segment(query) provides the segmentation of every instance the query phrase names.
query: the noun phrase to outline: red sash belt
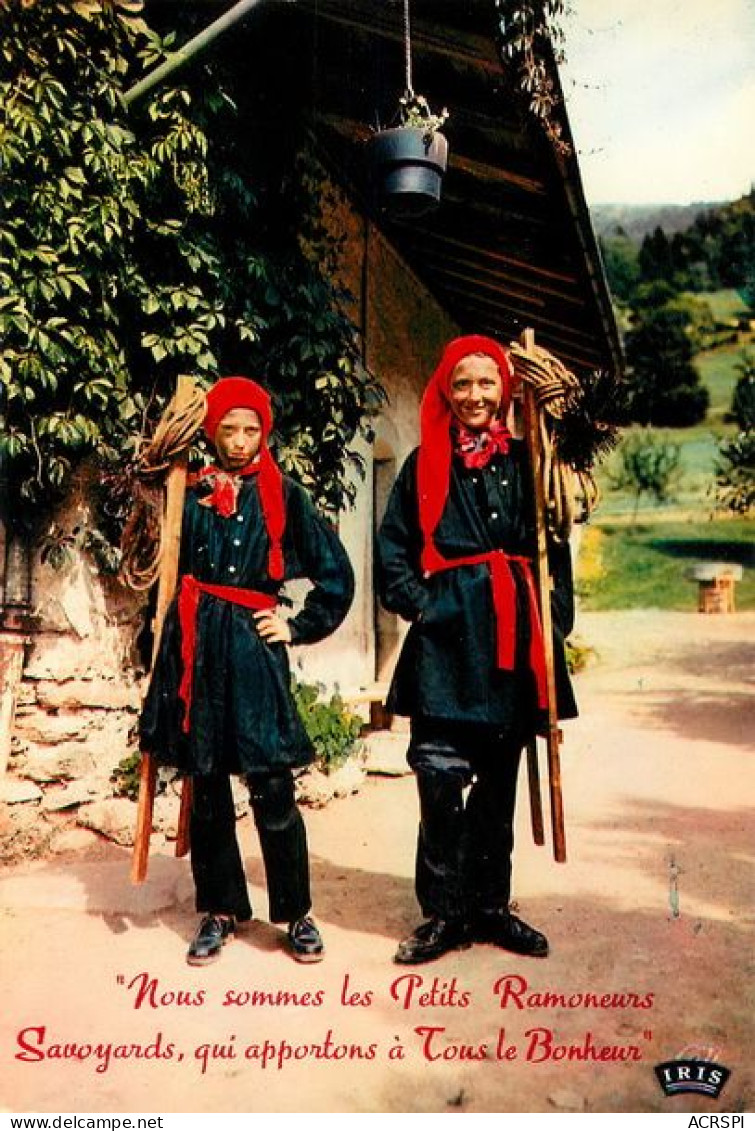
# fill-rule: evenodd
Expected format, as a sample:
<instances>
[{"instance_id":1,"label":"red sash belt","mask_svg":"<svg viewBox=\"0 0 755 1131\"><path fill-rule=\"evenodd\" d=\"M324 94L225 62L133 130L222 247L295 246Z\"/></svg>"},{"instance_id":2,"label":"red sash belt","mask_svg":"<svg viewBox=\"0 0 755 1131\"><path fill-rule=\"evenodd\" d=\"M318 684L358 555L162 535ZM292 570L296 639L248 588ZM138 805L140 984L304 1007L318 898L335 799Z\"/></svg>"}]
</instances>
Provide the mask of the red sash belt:
<instances>
[{"instance_id":1,"label":"red sash belt","mask_svg":"<svg viewBox=\"0 0 755 1131\"><path fill-rule=\"evenodd\" d=\"M278 602L274 596L251 589L202 583L190 575L184 575L181 582L178 600L178 611L181 634L181 652L183 671L178 694L185 707L185 711L182 729L184 733L188 733L190 728L190 715L193 687L193 673L196 639L196 621L200 595L204 593L246 608L257 610L274 608Z\"/></svg>"},{"instance_id":2,"label":"red sash belt","mask_svg":"<svg viewBox=\"0 0 755 1131\"><path fill-rule=\"evenodd\" d=\"M497 650L497 664L502 670L513 671L515 666L517 615L516 585L510 563L516 563L525 581L528 600L530 636L529 647L529 664L536 682L538 708L547 709L547 685L543 631L530 559L524 556L510 555L501 550L494 550L486 553L447 560L443 563L436 560L426 574L433 574L466 565L486 565L490 573L496 624Z\"/></svg>"}]
</instances>

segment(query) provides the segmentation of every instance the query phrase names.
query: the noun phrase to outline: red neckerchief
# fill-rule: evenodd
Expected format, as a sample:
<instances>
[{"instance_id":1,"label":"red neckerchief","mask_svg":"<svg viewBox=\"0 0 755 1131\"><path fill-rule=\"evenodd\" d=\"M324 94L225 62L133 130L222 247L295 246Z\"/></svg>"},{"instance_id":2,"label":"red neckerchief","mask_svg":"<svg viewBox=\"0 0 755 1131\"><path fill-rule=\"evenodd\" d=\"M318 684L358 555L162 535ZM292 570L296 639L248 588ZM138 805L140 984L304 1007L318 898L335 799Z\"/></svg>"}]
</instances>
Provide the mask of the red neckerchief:
<instances>
[{"instance_id":1,"label":"red neckerchief","mask_svg":"<svg viewBox=\"0 0 755 1131\"><path fill-rule=\"evenodd\" d=\"M238 496L242 478L258 473L260 469L260 462L257 458L236 473L230 473L219 467L212 465L206 467L190 478L189 484L193 485L205 479L209 480L212 490L210 494L198 501L200 505L214 508L218 514L225 518L229 517L235 514L237 510Z\"/></svg>"},{"instance_id":2,"label":"red neckerchief","mask_svg":"<svg viewBox=\"0 0 755 1131\"><path fill-rule=\"evenodd\" d=\"M480 469L486 467L496 453L508 453L511 434L505 425L497 421L493 421L488 429L477 432L466 428L456 420L452 426L453 445L455 454L459 455L466 469Z\"/></svg>"}]
</instances>

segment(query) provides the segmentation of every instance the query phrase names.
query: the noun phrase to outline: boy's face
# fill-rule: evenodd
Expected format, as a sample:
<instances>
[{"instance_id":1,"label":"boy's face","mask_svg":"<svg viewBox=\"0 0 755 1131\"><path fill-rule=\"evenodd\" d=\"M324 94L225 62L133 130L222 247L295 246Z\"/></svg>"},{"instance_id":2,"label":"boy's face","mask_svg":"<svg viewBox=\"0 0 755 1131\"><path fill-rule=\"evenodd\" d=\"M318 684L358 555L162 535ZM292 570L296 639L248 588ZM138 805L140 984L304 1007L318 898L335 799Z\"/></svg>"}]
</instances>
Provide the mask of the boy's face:
<instances>
[{"instance_id":1,"label":"boy's face","mask_svg":"<svg viewBox=\"0 0 755 1131\"><path fill-rule=\"evenodd\" d=\"M476 431L488 428L498 414L503 396L503 384L497 364L491 357L476 354L464 357L453 370L450 386L450 402L452 411L461 424L467 428Z\"/></svg>"},{"instance_id":2,"label":"boy's face","mask_svg":"<svg viewBox=\"0 0 755 1131\"><path fill-rule=\"evenodd\" d=\"M239 471L254 459L259 451L262 439L262 430L260 418L255 410L244 408L237 408L228 412L222 419L215 434L214 443L221 466L226 471Z\"/></svg>"}]
</instances>

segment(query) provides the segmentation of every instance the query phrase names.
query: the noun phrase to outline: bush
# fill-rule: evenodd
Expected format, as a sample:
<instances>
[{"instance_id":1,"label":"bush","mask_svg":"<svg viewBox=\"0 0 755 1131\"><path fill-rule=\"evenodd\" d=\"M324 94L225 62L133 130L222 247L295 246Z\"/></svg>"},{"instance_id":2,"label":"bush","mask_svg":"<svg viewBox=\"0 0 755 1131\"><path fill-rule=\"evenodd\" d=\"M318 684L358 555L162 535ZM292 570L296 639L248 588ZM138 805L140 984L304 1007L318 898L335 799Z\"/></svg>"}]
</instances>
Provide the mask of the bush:
<instances>
[{"instance_id":1,"label":"bush","mask_svg":"<svg viewBox=\"0 0 755 1131\"><path fill-rule=\"evenodd\" d=\"M635 517L642 495L650 495L659 505L671 498L678 483L680 472L681 449L679 445L657 438L650 428L630 436L619 449L620 467L610 478L613 487L618 490L629 490L635 494Z\"/></svg>"},{"instance_id":2,"label":"bush","mask_svg":"<svg viewBox=\"0 0 755 1131\"><path fill-rule=\"evenodd\" d=\"M742 432L735 438L720 445L720 461L716 469L716 496L718 504L741 515L745 515L755 508L755 428Z\"/></svg>"},{"instance_id":3,"label":"bush","mask_svg":"<svg viewBox=\"0 0 755 1131\"><path fill-rule=\"evenodd\" d=\"M578 673L586 669L590 663L594 661L597 657L595 649L578 639L570 639L565 642L565 652L568 671L572 674Z\"/></svg>"},{"instance_id":4,"label":"bush","mask_svg":"<svg viewBox=\"0 0 755 1131\"><path fill-rule=\"evenodd\" d=\"M755 429L755 360L749 352L745 351L736 367L739 374L733 394L731 408L731 416L741 431L745 432Z\"/></svg>"},{"instance_id":5,"label":"bush","mask_svg":"<svg viewBox=\"0 0 755 1131\"><path fill-rule=\"evenodd\" d=\"M719 448L719 461L716 467L716 497L718 505L733 511L737 514L746 515L755 507L755 362L750 354L745 350L737 367L740 375L737 381L732 399L731 416L741 431L735 438L721 442Z\"/></svg>"},{"instance_id":6,"label":"bush","mask_svg":"<svg viewBox=\"0 0 755 1131\"><path fill-rule=\"evenodd\" d=\"M308 735L314 746L318 766L327 773L340 768L357 749L362 723L361 719L347 710L339 694L335 693L327 700L321 698L324 687L294 680L292 686L293 698Z\"/></svg>"},{"instance_id":7,"label":"bush","mask_svg":"<svg viewBox=\"0 0 755 1131\"><path fill-rule=\"evenodd\" d=\"M142 755L139 751L134 751L121 759L111 774L110 780L113 784L113 794L118 797L125 797L133 801L138 800L139 793Z\"/></svg>"}]
</instances>

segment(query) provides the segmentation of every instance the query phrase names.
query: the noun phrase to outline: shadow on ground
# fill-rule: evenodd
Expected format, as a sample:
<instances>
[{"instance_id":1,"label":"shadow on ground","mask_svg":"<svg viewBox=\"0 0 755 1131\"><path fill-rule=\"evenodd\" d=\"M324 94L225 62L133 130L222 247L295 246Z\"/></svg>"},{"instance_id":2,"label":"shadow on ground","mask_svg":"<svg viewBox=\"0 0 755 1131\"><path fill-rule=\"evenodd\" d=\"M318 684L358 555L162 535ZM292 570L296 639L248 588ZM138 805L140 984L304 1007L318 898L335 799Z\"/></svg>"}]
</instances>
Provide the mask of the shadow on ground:
<instances>
[{"instance_id":1,"label":"shadow on ground","mask_svg":"<svg viewBox=\"0 0 755 1131\"><path fill-rule=\"evenodd\" d=\"M740 747L743 759L748 757L755 728L755 696L745 692L727 692L674 691L673 695L661 696L648 694L635 701L634 709L645 719L651 720L651 725L659 729L672 730L685 739L714 743L723 743ZM715 764L710 771L715 781Z\"/></svg>"}]
</instances>

